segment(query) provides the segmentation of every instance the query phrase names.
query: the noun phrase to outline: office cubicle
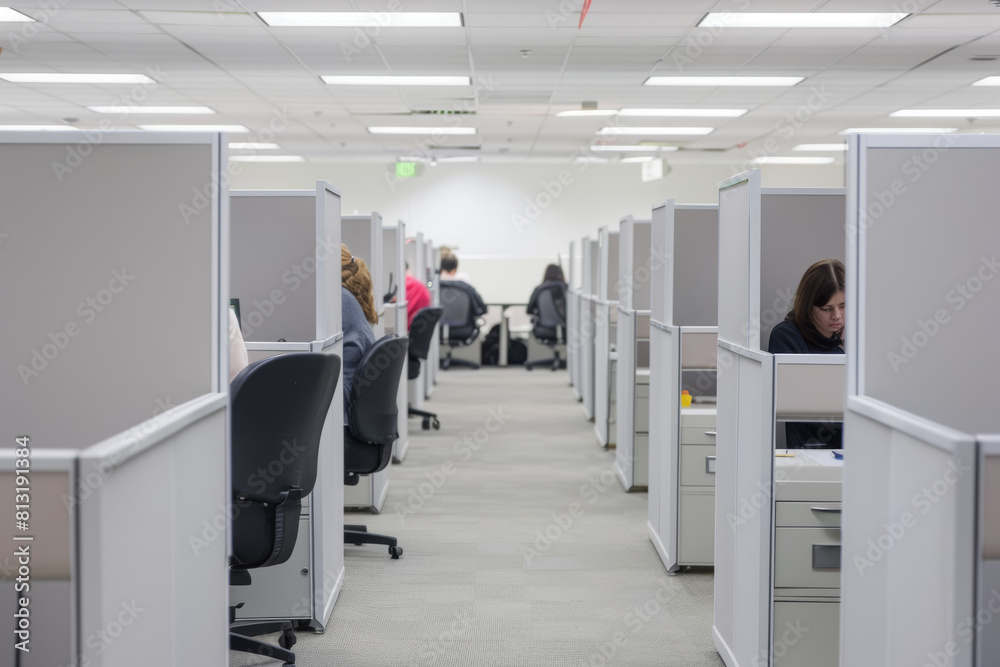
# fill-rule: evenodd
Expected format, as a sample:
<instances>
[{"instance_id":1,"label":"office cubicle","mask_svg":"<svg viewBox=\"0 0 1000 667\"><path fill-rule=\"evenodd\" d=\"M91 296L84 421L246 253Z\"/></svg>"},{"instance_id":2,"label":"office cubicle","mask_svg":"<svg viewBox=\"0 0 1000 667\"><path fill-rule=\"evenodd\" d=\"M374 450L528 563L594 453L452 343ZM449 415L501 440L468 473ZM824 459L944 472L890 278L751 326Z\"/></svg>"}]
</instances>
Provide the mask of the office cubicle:
<instances>
[{"instance_id":1,"label":"office cubicle","mask_svg":"<svg viewBox=\"0 0 1000 667\"><path fill-rule=\"evenodd\" d=\"M436 307L440 307L440 276L439 272L440 262L440 246L437 246L428 238L424 243L426 258L425 263L426 285L430 293L431 304ZM440 328L435 328L427 361L427 373L425 381L425 398L430 399L437 381L437 374L439 370L440 352Z\"/></svg>"},{"instance_id":2,"label":"office cubicle","mask_svg":"<svg viewBox=\"0 0 1000 667\"><path fill-rule=\"evenodd\" d=\"M0 191L4 209L0 248L0 306L7 324L0 352L6 371L0 379L0 422L6 427L0 457L0 494L9 504L2 523L6 546L0 556L0 607L7 627L0 644L6 663L27 667L87 664L108 666L225 663L228 654L227 587L229 474L227 297L228 183L225 135L200 133L105 132L96 145L90 133L68 131L0 133Z\"/></svg>"},{"instance_id":3,"label":"office cubicle","mask_svg":"<svg viewBox=\"0 0 1000 667\"><path fill-rule=\"evenodd\" d=\"M341 244L341 196L336 187L319 180L313 190L236 190L230 194L231 226L229 256L230 295L240 300L243 333L250 362L282 354L304 352L343 355L340 266ZM229 596L234 603L245 603L236 613L239 620L294 619L318 628L324 628L342 586L344 569L343 544L344 473L343 436L343 382L342 373L323 429L315 489L305 501L295 550L287 563L254 571L252 586L232 586Z\"/></svg>"},{"instance_id":4,"label":"office cubicle","mask_svg":"<svg viewBox=\"0 0 1000 667\"><path fill-rule=\"evenodd\" d=\"M593 301L594 353L594 432L601 447L608 447L616 443L617 430L616 425L617 416L613 404L615 397L614 364L616 360L616 327L619 290L619 233L606 226L599 229L597 247L596 296Z\"/></svg>"},{"instance_id":5,"label":"office cubicle","mask_svg":"<svg viewBox=\"0 0 1000 667\"><path fill-rule=\"evenodd\" d=\"M595 344L598 289L598 270L600 247L596 240L586 236L583 240L584 262L579 314L581 363L581 384L583 391L583 404L585 416L589 421L595 418Z\"/></svg>"},{"instance_id":6,"label":"office cubicle","mask_svg":"<svg viewBox=\"0 0 1000 667\"><path fill-rule=\"evenodd\" d=\"M406 293L405 266L405 224L401 221L394 225L384 225L382 248L383 252L382 271L385 294L392 293L396 300L384 304L385 312L384 325L386 334L392 333L402 336L408 335L408 311ZM403 377L399 385L397 407L399 411L397 425L398 437L393 447L393 460L398 463L404 460L408 446L408 411L407 378Z\"/></svg>"},{"instance_id":7,"label":"office cubicle","mask_svg":"<svg viewBox=\"0 0 1000 667\"><path fill-rule=\"evenodd\" d=\"M657 408L649 416L649 478L648 528L651 539L668 572L683 566L711 566L714 562L715 492L714 478L716 407L714 375L716 366L718 302L718 205L679 205L670 200L652 209L652 232L650 362L649 403ZM684 407L680 399L685 388L693 395L692 405Z\"/></svg>"},{"instance_id":8,"label":"office cubicle","mask_svg":"<svg viewBox=\"0 0 1000 667\"><path fill-rule=\"evenodd\" d=\"M996 285L1000 199L994 181L1000 162L1000 140L995 136L912 136L854 135L849 140L848 169L848 369L843 517L844 528L841 664L947 664L956 667L983 667L1000 664L1000 635L995 624L1000 605L1000 423L996 391L1000 354L994 340L1000 305L1000 290Z\"/></svg>"},{"instance_id":9,"label":"office cubicle","mask_svg":"<svg viewBox=\"0 0 1000 667\"><path fill-rule=\"evenodd\" d=\"M409 265L411 273L419 280L426 282L428 271L426 261L427 256L423 234L418 232L416 235L405 240L405 261ZM431 384L428 378L434 364L429 353L428 359L423 362L418 377L408 381L408 390L409 404L415 409L423 409L424 402L428 398L426 388ZM435 293L431 293L431 305L437 305ZM436 346L432 339L431 349L436 349ZM435 340L438 335L436 327Z\"/></svg>"},{"instance_id":10,"label":"office cubicle","mask_svg":"<svg viewBox=\"0 0 1000 667\"><path fill-rule=\"evenodd\" d=\"M808 619L816 627L782 655L780 665L806 664L817 667L837 664L839 581L834 565L839 565L839 507L842 464L825 449L814 459L809 449L776 459L775 448L783 446L780 424L784 421L841 420L843 411L844 358L840 355L771 355L765 351L771 328L785 317L803 272L818 259L844 258L844 190L760 188L760 170L752 170L720 184L719 219L718 371L715 520L715 619L712 638L728 667L777 664L771 650L790 615Z\"/></svg>"},{"instance_id":11,"label":"office cubicle","mask_svg":"<svg viewBox=\"0 0 1000 667\"><path fill-rule=\"evenodd\" d=\"M648 428L649 424L649 344L652 253L651 248L651 222L627 216L620 222L618 275L619 297L617 308L617 357L612 382L616 383L615 400L617 431L616 456L613 468L625 491L646 490L649 476Z\"/></svg>"},{"instance_id":12,"label":"office cubicle","mask_svg":"<svg viewBox=\"0 0 1000 667\"><path fill-rule=\"evenodd\" d=\"M368 266L372 277L376 310L379 314L378 323L371 326L375 339L380 339L385 333L386 310L381 298L384 293L383 247L382 217L379 213L373 212L368 215L342 215L341 226L342 241L350 250L353 256L363 259ZM369 509L375 512L381 511L389 486L389 472L391 465L380 471L360 477L357 485L344 487L344 507L352 509Z\"/></svg>"},{"instance_id":13,"label":"office cubicle","mask_svg":"<svg viewBox=\"0 0 1000 667\"><path fill-rule=\"evenodd\" d=\"M578 283L580 271L577 265L579 258L576 241L570 241L568 257L567 294L566 314L567 332L566 364L571 388L576 399L580 400L582 396L579 386L578 369L579 352L575 343L579 334L577 297L578 293Z\"/></svg>"}]
</instances>

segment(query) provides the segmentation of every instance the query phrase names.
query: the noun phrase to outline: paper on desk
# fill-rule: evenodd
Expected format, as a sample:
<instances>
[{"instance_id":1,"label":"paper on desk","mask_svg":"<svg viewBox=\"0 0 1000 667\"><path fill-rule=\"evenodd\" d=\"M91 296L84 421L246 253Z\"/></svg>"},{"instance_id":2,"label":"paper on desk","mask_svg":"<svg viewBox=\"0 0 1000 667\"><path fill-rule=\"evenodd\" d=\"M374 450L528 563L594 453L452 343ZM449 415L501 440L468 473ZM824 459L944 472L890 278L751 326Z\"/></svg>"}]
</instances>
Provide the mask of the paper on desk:
<instances>
[{"instance_id":1,"label":"paper on desk","mask_svg":"<svg viewBox=\"0 0 1000 667\"><path fill-rule=\"evenodd\" d=\"M832 454L833 450L813 450L803 449L796 452L812 460L821 465L831 467L843 467L843 459L836 459ZM836 450L842 452L843 450Z\"/></svg>"}]
</instances>

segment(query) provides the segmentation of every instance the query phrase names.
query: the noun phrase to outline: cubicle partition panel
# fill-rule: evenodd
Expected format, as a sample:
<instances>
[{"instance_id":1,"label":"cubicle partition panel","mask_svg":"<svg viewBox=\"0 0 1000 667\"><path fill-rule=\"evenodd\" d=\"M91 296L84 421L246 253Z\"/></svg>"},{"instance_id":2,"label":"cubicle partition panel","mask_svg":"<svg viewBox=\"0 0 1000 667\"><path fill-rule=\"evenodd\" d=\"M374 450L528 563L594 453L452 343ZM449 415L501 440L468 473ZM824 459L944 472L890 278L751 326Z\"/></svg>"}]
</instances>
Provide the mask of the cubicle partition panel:
<instances>
[{"instance_id":1,"label":"cubicle partition panel","mask_svg":"<svg viewBox=\"0 0 1000 667\"><path fill-rule=\"evenodd\" d=\"M226 604L228 536L225 513L211 535L202 532L228 502L227 398L224 387L228 371L226 250L228 227L225 135L201 133L107 132L96 146L88 134L69 131L58 133L0 133L0 192L6 222L0 256L0 308L7 322L0 358L7 371L0 380L0 422L8 427L0 454L0 492L18 504L3 521L8 551L0 555L0 610L7 622L0 650L21 666L223 663L228 653ZM106 642L112 624L121 632Z\"/></svg>"},{"instance_id":2,"label":"cubicle partition panel","mask_svg":"<svg viewBox=\"0 0 1000 667\"><path fill-rule=\"evenodd\" d=\"M575 339L570 338L568 342L579 350L577 361L580 399L583 403L584 413L587 420L593 419L594 387L594 295L596 287L597 257L597 243L588 237L584 237L581 243L582 265L580 286L577 301L578 306L576 321L577 333Z\"/></svg>"},{"instance_id":3,"label":"cubicle partition panel","mask_svg":"<svg viewBox=\"0 0 1000 667\"><path fill-rule=\"evenodd\" d=\"M432 250L431 257L431 262L428 267L429 275L428 288L430 292L431 302L435 307L440 307L440 262L441 256L440 247L431 245ZM428 386L432 393L437 381L438 373L440 369L440 328L435 328L428 357Z\"/></svg>"},{"instance_id":4,"label":"cubicle partition panel","mask_svg":"<svg viewBox=\"0 0 1000 667\"><path fill-rule=\"evenodd\" d=\"M408 304L406 296L405 263L405 223L399 221L396 226L383 226L383 279L386 293L393 293L396 300L385 304L385 333L392 333L402 336L408 335ZM404 460L408 446L408 381L404 376L399 385L397 403L398 414L397 431L399 435L393 447L393 460L398 463Z\"/></svg>"},{"instance_id":5,"label":"cubicle partition panel","mask_svg":"<svg viewBox=\"0 0 1000 667\"><path fill-rule=\"evenodd\" d=\"M334 186L319 180L314 190L232 191L230 201L232 220L229 275L232 297L240 299L242 327L250 362L283 354L308 351L343 356L340 265L341 243L341 195ZM343 547L344 472L343 437L343 372L324 424L320 448L317 480L312 494L305 500L296 547L287 563L255 571L252 586L231 587L230 598L245 605L236 612L239 620L295 619L321 629L326 624L343 583L344 568Z\"/></svg>"},{"instance_id":6,"label":"cubicle partition panel","mask_svg":"<svg viewBox=\"0 0 1000 667\"><path fill-rule=\"evenodd\" d=\"M426 267L426 254L423 247L423 236L421 232L405 240L405 261L409 265L411 273L419 280L424 281L427 274ZM429 353L428 358L422 365L418 377L407 382L407 389L409 404L415 409L422 409L426 398L426 387L428 383L427 377L432 371L433 362ZM438 305L434 292L431 292L431 305ZM432 340L431 351L435 350L437 346ZM435 338L439 334L435 332Z\"/></svg>"},{"instance_id":7,"label":"cubicle partition panel","mask_svg":"<svg viewBox=\"0 0 1000 667\"><path fill-rule=\"evenodd\" d=\"M568 253L567 296L566 313L567 335L566 364L571 387L575 395L579 400L580 396L577 379L578 372L576 366L579 357L576 346L573 344L578 334L578 328L576 324L577 310L576 296L577 292L577 287L576 283L579 278L579 270L576 264L578 260L577 242L571 240Z\"/></svg>"},{"instance_id":8,"label":"cubicle partition panel","mask_svg":"<svg viewBox=\"0 0 1000 667\"><path fill-rule=\"evenodd\" d=\"M597 295L595 302L595 356L594 409L595 433L600 446L607 447L616 444L616 410L613 404L615 397L615 355L617 311L619 291L619 232L603 227L598 232Z\"/></svg>"},{"instance_id":9,"label":"cubicle partition panel","mask_svg":"<svg viewBox=\"0 0 1000 667\"><path fill-rule=\"evenodd\" d=\"M386 312L381 298L384 293L383 282L383 247L382 219L380 213L374 212L369 215L358 215L342 216L341 225L343 243L350 249L354 257L363 259L368 266L373 282L373 292L379 322L371 326L375 339L379 339L384 335ZM360 477L358 484L344 487L344 507L354 509L369 509L377 513L381 510L389 487L389 465L381 471Z\"/></svg>"},{"instance_id":10,"label":"cubicle partition panel","mask_svg":"<svg viewBox=\"0 0 1000 667\"><path fill-rule=\"evenodd\" d=\"M841 664L948 664L957 667L983 667L1000 662L995 622L998 593L998 525L997 464L1000 418L995 397L1000 356L993 334L1000 306L995 249L1000 247L1000 227L995 223L1000 197L991 177L1000 166L1000 138L993 136L905 136L856 135L849 141L848 174L852 192L848 214L848 409L845 428L847 459L844 486L844 553Z\"/></svg>"}]
</instances>

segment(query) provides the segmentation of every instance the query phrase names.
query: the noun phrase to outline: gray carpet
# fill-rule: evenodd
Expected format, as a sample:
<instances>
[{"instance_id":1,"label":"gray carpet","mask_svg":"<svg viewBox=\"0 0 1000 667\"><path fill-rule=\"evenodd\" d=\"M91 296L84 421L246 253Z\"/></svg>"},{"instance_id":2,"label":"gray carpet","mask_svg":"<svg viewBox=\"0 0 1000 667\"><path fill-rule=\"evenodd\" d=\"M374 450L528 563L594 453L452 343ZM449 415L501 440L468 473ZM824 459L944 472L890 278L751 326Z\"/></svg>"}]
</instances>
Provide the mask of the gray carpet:
<instances>
[{"instance_id":1,"label":"gray carpet","mask_svg":"<svg viewBox=\"0 0 1000 667\"><path fill-rule=\"evenodd\" d=\"M723 665L712 645L712 577L710 569L668 576L646 534L646 493L626 494L611 471L614 453L600 449L580 404L573 399L566 372L513 368L443 371L428 409L440 413L441 431L420 431L418 420L411 420L411 443L406 461L392 467L390 493L381 515L348 514L348 522L367 523L370 530L396 535L405 550L401 560L390 560L383 546L346 547L346 581L324 634L298 633L297 666L565 666L617 665L698 667ZM232 652L230 665L277 665L274 661Z\"/></svg>"}]
</instances>

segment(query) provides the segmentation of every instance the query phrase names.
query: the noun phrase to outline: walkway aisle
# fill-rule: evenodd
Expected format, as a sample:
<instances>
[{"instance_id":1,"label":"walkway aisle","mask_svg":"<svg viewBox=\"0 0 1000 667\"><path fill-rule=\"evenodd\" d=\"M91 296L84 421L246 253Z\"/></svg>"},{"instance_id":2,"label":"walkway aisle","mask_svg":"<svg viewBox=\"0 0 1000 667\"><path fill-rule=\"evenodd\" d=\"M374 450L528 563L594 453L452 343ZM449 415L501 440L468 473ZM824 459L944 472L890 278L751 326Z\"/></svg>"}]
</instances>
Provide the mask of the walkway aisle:
<instances>
[{"instance_id":1,"label":"walkway aisle","mask_svg":"<svg viewBox=\"0 0 1000 667\"><path fill-rule=\"evenodd\" d=\"M405 553L393 562L381 546L347 547L345 584L325 635L299 634L298 665L388 666L393 665L503 666L616 665L697 667L722 665L711 642L712 578L710 571L668 576L646 534L646 493L625 494L612 472L613 452L601 450L578 402L574 401L565 372L486 369L476 372L460 369L442 373L429 408L440 413L441 431L425 433L413 419L407 461L392 468L390 493L381 515L351 514L348 519L398 537Z\"/></svg>"}]
</instances>

